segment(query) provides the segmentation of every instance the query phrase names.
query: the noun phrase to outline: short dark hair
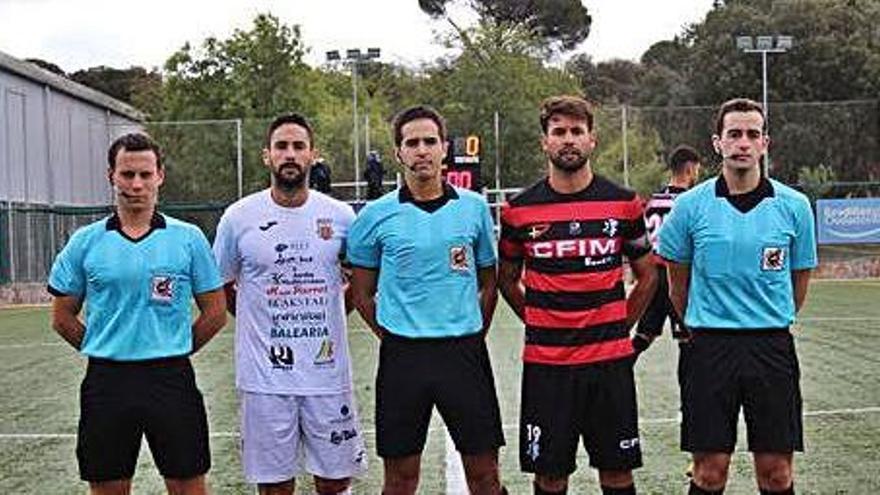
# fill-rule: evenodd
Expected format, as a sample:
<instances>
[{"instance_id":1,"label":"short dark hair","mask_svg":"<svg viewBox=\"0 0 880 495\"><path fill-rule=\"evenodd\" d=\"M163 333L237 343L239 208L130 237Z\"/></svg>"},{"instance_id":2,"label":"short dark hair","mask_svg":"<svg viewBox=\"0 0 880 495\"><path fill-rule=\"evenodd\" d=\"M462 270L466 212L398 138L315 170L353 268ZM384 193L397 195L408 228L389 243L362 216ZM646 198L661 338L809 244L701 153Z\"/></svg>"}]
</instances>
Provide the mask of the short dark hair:
<instances>
[{"instance_id":1,"label":"short dark hair","mask_svg":"<svg viewBox=\"0 0 880 495\"><path fill-rule=\"evenodd\" d=\"M679 145L673 150L669 156L668 163L669 169L674 173L679 173L683 171L687 163L692 162L700 163L701 159L698 153L694 148L687 145Z\"/></svg>"},{"instance_id":2,"label":"short dark hair","mask_svg":"<svg viewBox=\"0 0 880 495\"><path fill-rule=\"evenodd\" d=\"M408 123L420 119L428 119L434 122L438 128L439 136L442 141L446 141L447 132L446 123L444 118L437 110L430 106L426 105L417 105L403 110L396 115L393 120L393 136L395 145L399 147L403 141L402 127Z\"/></svg>"},{"instance_id":3,"label":"short dark hair","mask_svg":"<svg viewBox=\"0 0 880 495\"><path fill-rule=\"evenodd\" d=\"M715 133L720 136L723 131L723 121L726 114L734 112L757 112L761 114L762 118L762 130L766 130L766 118L764 112L763 106L759 103L753 100L744 98L736 98L724 102L720 107L715 118Z\"/></svg>"},{"instance_id":4,"label":"short dark hair","mask_svg":"<svg viewBox=\"0 0 880 495\"><path fill-rule=\"evenodd\" d=\"M268 126L265 137L265 146L268 150L271 144L271 139L272 133L280 127L287 124L292 124L297 125L305 129L308 135L310 148L314 147L313 131L311 126L307 119L301 114L295 112L276 117Z\"/></svg>"},{"instance_id":5,"label":"short dark hair","mask_svg":"<svg viewBox=\"0 0 880 495\"><path fill-rule=\"evenodd\" d=\"M122 150L129 151L152 151L156 158L157 168L162 168L163 164L162 159L162 153L160 147L148 134L141 132L134 132L125 134L115 139L109 148L107 157L109 168L115 170L117 154Z\"/></svg>"},{"instance_id":6,"label":"short dark hair","mask_svg":"<svg viewBox=\"0 0 880 495\"><path fill-rule=\"evenodd\" d=\"M579 119L586 120L588 128L592 132L594 121L593 110L591 104L582 97L570 95L562 95L547 98L542 101L540 115L540 121L542 132L546 135L549 126L549 122L555 115L562 115Z\"/></svg>"}]
</instances>

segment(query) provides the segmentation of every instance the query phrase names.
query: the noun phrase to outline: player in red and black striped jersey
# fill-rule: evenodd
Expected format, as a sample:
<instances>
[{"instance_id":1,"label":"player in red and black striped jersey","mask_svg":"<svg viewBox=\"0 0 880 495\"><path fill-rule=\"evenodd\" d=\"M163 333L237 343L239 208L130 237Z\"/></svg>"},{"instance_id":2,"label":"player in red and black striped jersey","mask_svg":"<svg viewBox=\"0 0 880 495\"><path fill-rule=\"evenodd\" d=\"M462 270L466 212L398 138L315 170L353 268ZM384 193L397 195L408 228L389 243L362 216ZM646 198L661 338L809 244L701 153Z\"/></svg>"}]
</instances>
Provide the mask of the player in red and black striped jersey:
<instances>
[{"instance_id":1,"label":"player in red and black striped jersey","mask_svg":"<svg viewBox=\"0 0 880 495\"><path fill-rule=\"evenodd\" d=\"M520 425L520 461L523 471L535 473L534 494L566 494L568 476L574 471L578 437L582 437L593 467L597 468L604 493L635 494L631 469L641 466L633 369L635 351L629 333L653 295L656 274L650 254L641 200L632 192L592 173L590 156L596 144L590 105L581 98L566 96L546 99L541 108L542 147L548 158L549 176L514 197L502 209L499 285L503 296L526 325ZM627 300L623 272L624 256L629 262L637 281Z\"/></svg>"},{"instance_id":2,"label":"player in red and black striped jersey","mask_svg":"<svg viewBox=\"0 0 880 495\"><path fill-rule=\"evenodd\" d=\"M658 288L651 302L638 324L635 345L643 350L660 334L667 319L669 320L673 337L679 340L687 337L687 333L680 319L674 310L669 299L667 277L664 261L656 253L659 242L659 232L665 218L671 210L676 197L696 184L701 166L701 160L697 151L690 146L680 145L670 155L668 164L671 174L670 181L664 188L652 195L645 208L645 221L649 238L653 248L658 274Z\"/></svg>"}]
</instances>

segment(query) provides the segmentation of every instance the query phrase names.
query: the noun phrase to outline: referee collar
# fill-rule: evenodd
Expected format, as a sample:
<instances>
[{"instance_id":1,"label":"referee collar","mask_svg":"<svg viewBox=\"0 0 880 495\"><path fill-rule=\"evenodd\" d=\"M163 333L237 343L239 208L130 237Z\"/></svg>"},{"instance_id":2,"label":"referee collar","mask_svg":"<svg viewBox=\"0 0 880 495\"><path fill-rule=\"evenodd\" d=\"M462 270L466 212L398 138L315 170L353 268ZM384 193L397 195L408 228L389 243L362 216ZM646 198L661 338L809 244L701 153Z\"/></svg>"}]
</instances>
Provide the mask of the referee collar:
<instances>
[{"instance_id":1,"label":"referee collar","mask_svg":"<svg viewBox=\"0 0 880 495\"><path fill-rule=\"evenodd\" d=\"M125 238L133 242L138 242L148 237L154 230L166 228L166 220L161 214L154 210L153 214L150 220L150 229L142 236L138 238L133 238L127 235L122 229L122 224L117 212L116 212L106 221L105 225L106 231L116 231Z\"/></svg>"},{"instance_id":2,"label":"referee collar","mask_svg":"<svg viewBox=\"0 0 880 495\"><path fill-rule=\"evenodd\" d=\"M411 203L417 207L431 213L439 209L448 202L459 198L459 195L451 185L444 181L443 184L443 194L438 198L427 201L419 201L414 198L411 191L405 183L401 186L398 193L398 199L400 204Z\"/></svg>"},{"instance_id":3,"label":"referee collar","mask_svg":"<svg viewBox=\"0 0 880 495\"><path fill-rule=\"evenodd\" d=\"M724 178L723 174L719 174L718 178L715 185L715 196L719 198L724 198L734 206L739 211L746 213L759 204L763 199L775 197L775 191L770 181L765 177L761 177L758 186L751 191L740 194L731 194Z\"/></svg>"}]
</instances>

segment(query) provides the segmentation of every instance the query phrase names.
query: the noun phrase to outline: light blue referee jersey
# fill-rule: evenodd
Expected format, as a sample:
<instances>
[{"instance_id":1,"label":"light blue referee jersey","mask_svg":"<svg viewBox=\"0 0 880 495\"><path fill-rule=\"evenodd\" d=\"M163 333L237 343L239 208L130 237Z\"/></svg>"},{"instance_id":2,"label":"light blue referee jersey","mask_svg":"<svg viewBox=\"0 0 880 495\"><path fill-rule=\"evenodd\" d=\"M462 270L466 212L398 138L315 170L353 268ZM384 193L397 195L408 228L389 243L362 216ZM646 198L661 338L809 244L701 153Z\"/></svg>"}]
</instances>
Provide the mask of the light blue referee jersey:
<instances>
[{"instance_id":1,"label":"light blue referee jersey","mask_svg":"<svg viewBox=\"0 0 880 495\"><path fill-rule=\"evenodd\" d=\"M77 296L85 300L86 330L80 351L87 356L127 361L187 355L192 349L192 295L219 289L222 283L211 249L204 235L198 227L157 213L152 217L150 233L135 241L122 233L117 215L97 222L77 230L56 258L49 277L49 291L55 295Z\"/></svg>"},{"instance_id":2,"label":"light blue referee jersey","mask_svg":"<svg viewBox=\"0 0 880 495\"><path fill-rule=\"evenodd\" d=\"M678 197L672 210L660 230L659 254L670 261L690 265L691 273L685 321L687 327L713 329L765 329L786 328L794 321L795 315L791 271L815 268L817 260L813 215L807 197L771 178L766 196L748 212L742 212L733 206L725 196L726 186L717 178L707 181Z\"/></svg>"},{"instance_id":3,"label":"light blue referee jersey","mask_svg":"<svg viewBox=\"0 0 880 495\"><path fill-rule=\"evenodd\" d=\"M430 212L416 205L405 187L387 194L364 207L354 222L349 233L347 254L349 262L358 267L378 270L377 319L380 325L394 334L414 338L454 337L478 333L482 327L482 317L478 299L477 269L495 265L493 224L488 205L483 197L473 192L445 185L442 207Z\"/></svg>"}]
</instances>

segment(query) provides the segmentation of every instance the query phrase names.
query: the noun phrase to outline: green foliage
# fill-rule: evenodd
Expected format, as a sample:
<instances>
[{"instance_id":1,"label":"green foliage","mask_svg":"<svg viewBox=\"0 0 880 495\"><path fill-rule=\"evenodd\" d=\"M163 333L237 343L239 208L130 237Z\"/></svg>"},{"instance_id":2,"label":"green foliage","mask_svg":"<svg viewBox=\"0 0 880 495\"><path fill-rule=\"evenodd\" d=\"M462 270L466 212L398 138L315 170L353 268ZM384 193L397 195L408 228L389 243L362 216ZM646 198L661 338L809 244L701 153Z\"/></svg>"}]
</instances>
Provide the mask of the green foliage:
<instances>
[{"instance_id":1,"label":"green foliage","mask_svg":"<svg viewBox=\"0 0 880 495\"><path fill-rule=\"evenodd\" d=\"M540 42L525 30L517 31L504 30L504 43L498 44L501 27L492 25L472 30L473 47L448 65L429 70L423 82L423 98L437 106L446 116L452 135L477 134L483 138L483 181L490 184L494 181L494 115L497 111L500 117L501 165L501 183L508 186L523 186L545 173L545 159L539 147L540 131L538 113L540 101L548 96L566 93L577 94L577 82L562 70L545 67L541 59L535 52Z\"/></svg>"},{"instance_id":2,"label":"green foliage","mask_svg":"<svg viewBox=\"0 0 880 495\"><path fill-rule=\"evenodd\" d=\"M812 204L815 204L816 200L824 197L832 188L835 177L834 171L822 163L815 167L800 167L798 181L804 193L809 197Z\"/></svg>"},{"instance_id":3,"label":"green foliage","mask_svg":"<svg viewBox=\"0 0 880 495\"><path fill-rule=\"evenodd\" d=\"M629 187L635 190L643 197L647 197L665 181L664 163L662 159L660 138L652 126L637 114L627 112L627 130L626 139L628 172L624 173L624 142L622 134L622 113L620 107L601 108L596 114L596 130L598 137L598 148L592 160L594 170L620 184L628 183Z\"/></svg>"},{"instance_id":4,"label":"green foliage","mask_svg":"<svg viewBox=\"0 0 880 495\"><path fill-rule=\"evenodd\" d=\"M148 71L141 67L134 66L127 69L119 69L103 66L98 66L74 72L69 77L76 82L90 87L129 104L136 105L146 103L145 98L161 88L162 82L161 75L157 70Z\"/></svg>"},{"instance_id":5,"label":"green foliage","mask_svg":"<svg viewBox=\"0 0 880 495\"><path fill-rule=\"evenodd\" d=\"M589 35L592 19L580 0L462 0L461 2L478 14L481 26L494 25L515 31L524 30L547 45L553 45L560 50L572 50ZM466 46L472 44L465 32L448 16L446 6L456 0L419 0L419 6L423 12L434 18L446 18L461 36Z\"/></svg>"}]
</instances>

